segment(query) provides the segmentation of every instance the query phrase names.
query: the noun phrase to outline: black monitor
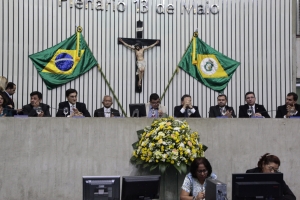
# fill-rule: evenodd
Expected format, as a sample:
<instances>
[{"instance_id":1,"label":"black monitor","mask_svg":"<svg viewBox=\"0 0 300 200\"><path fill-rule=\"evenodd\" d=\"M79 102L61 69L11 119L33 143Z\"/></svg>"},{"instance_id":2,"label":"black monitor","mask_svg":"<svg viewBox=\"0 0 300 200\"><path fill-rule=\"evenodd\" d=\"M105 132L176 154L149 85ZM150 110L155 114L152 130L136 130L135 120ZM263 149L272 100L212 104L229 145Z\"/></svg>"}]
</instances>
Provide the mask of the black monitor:
<instances>
[{"instance_id":1,"label":"black monitor","mask_svg":"<svg viewBox=\"0 0 300 200\"><path fill-rule=\"evenodd\" d=\"M122 196L121 200L144 200L157 199L159 198L160 184L160 175L151 175L147 176L123 176L122 181Z\"/></svg>"},{"instance_id":2,"label":"black monitor","mask_svg":"<svg viewBox=\"0 0 300 200\"><path fill-rule=\"evenodd\" d=\"M133 117L145 117L146 115L146 109L145 104L129 104L130 116Z\"/></svg>"},{"instance_id":3,"label":"black monitor","mask_svg":"<svg viewBox=\"0 0 300 200\"><path fill-rule=\"evenodd\" d=\"M83 200L120 200L120 176L83 176Z\"/></svg>"},{"instance_id":4,"label":"black monitor","mask_svg":"<svg viewBox=\"0 0 300 200\"><path fill-rule=\"evenodd\" d=\"M282 200L283 173L242 173L240 174L232 174L232 200L248 200L261 199L261 200L265 199Z\"/></svg>"}]
</instances>

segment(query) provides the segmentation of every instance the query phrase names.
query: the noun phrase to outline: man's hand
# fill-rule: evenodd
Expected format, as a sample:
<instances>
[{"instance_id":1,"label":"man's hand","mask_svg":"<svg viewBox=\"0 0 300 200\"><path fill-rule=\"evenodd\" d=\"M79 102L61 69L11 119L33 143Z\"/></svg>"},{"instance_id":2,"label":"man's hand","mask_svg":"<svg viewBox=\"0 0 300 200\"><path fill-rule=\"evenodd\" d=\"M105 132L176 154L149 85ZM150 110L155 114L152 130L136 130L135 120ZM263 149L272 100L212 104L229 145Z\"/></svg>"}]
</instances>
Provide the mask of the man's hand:
<instances>
[{"instance_id":1,"label":"man's hand","mask_svg":"<svg viewBox=\"0 0 300 200\"><path fill-rule=\"evenodd\" d=\"M158 114L160 118L161 116L162 118L163 112L162 110L158 110Z\"/></svg>"},{"instance_id":2,"label":"man's hand","mask_svg":"<svg viewBox=\"0 0 300 200\"><path fill-rule=\"evenodd\" d=\"M232 111L226 110L225 116L229 117L227 118L232 118Z\"/></svg>"},{"instance_id":3,"label":"man's hand","mask_svg":"<svg viewBox=\"0 0 300 200\"><path fill-rule=\"evenodd\" d=\"M261 113L256 113L253 115L257 117L258 116L262 116Z\"/></svg>"},{"instance_id":4,"label":"man's hand","mask_svg":"<svg viewBox=\"0 0 300 200\"><path fill-rule=\"evenodd\" d=\"M40 114L38 114L38 117L43 117L44 116L44 112L42 110Z\"/></svg>"}]
</instances>

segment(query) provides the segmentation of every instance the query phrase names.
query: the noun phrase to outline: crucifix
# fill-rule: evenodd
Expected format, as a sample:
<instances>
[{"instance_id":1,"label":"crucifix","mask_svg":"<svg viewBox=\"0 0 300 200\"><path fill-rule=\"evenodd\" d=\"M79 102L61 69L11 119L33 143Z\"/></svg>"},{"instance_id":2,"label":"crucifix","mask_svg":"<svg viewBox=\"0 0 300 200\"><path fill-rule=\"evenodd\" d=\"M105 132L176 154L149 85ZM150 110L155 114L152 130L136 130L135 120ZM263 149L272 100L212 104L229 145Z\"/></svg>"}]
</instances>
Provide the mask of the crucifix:
<instances>
[{"instance_id":1,"label":"crucifix","mask_svg":"<svg viewBox=\"0 0 300 200\"><path fill-rule=\"evenodd\" d=\"M137 23L136 38L119 38L118 43L118 44L122 44L131 49L135 51L136 59L136 77L135 86L136 84L135 90L137 93L141 93L142 89L142 80L143 78L146 65L144 58L144 51L151 48L155 46L160 46L159 42L161 42L159 40L147 39L143 39L143 22L141 21L137 21ZM145 47L143 49L143 46L147 46Z\"/></svg>"}]
</instances>

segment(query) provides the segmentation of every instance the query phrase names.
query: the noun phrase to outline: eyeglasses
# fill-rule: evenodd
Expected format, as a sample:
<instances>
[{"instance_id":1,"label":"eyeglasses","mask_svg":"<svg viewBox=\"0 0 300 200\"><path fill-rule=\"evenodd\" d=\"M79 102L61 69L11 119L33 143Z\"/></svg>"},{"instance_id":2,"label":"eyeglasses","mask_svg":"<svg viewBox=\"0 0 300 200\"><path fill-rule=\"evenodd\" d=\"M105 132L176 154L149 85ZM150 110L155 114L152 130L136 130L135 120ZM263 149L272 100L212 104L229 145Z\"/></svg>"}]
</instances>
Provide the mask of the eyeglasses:
<instances>
[{"instance_id":1,"label":"eyeglasses","mask_svg":"<svg viewBox=\"0 0 300 200\"><path fill-rule=\"evenodd\" d=\"M150 102L151 104L156 105L160 104L159 100L158 102Z\"/></svg>"},{"instance_id":2,"label":"eyeglasses","mask_svg":"<svg viewBox=\"0 0 300 200\"><path fill-rule=\"evenodd\" d=\"M197 173L200 174L204 173L205 174L209 171L206 170L198 170Z\"/></svg>"},{"instance_id":3,"label":"eyeglasses","mask_svg":"<svg viewBox=\"0 0 300 200\"><path fill-rule=\"evenodd\" d=\"M275 169L275 168L269 165L267 165L268 169L272 172L273 170L275 173L279 172L279 169Z\"/></svg>"}]
</instances>

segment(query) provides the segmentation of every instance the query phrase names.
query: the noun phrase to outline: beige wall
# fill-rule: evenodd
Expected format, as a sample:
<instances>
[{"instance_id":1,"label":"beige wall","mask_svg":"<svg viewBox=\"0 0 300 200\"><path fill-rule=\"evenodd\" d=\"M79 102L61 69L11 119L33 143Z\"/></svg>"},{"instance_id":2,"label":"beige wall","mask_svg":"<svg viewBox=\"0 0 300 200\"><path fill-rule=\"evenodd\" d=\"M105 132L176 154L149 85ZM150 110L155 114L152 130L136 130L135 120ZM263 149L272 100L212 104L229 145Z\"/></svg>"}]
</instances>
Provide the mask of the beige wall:
<instances>
[{"instance_id":1,"label":"beige wall","mask_svg":"<svg viewBox=\"0 0 300 200\"><path fill-rule=\"evenodd\" d=\"M129 160L131 156L132 149L131 144L137 140L136 131L151 123L151 119L141 119L119 118L112 119L98 118L83 119L51 118L43 119L33 118L29 119L1 118L0 123L1 130L0 135L0 199L19 200L35 200L39 199L48 200L58 199L63 200L82 200L82 175L135 175L148 174L147 170L139 170L130 164ZM213 171L218 175L219 180L228 184L228 197L231 198L231 173L243 173L247 169L255 167L260 156L267 152L280 156L282 163L280 169L284 174L284 179L299 199L300 197L299 187L300 165L299 154L300 156L299 137L300 122L296 119L189 119L190 128L199 132L201 142L208 146L206 156L210 161L213 167ZM184 175L179 175L173 170L168 170L162 178L161 200L177 199Z\"/></svg>"}]
</instances>

